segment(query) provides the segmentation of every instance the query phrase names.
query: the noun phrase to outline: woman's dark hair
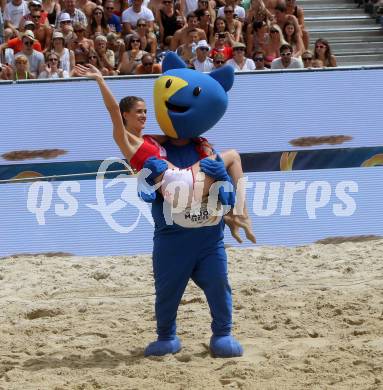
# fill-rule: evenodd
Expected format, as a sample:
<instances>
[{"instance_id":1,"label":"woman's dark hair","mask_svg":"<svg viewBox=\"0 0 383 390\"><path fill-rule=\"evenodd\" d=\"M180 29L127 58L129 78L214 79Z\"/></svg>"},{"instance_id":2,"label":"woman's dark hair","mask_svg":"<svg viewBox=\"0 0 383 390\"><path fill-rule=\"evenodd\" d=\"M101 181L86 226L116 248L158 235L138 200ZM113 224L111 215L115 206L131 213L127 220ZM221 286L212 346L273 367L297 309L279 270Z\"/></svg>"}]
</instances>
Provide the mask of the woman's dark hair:
<instances>
[{"instance_id":1,"label":"woman's dark hair","mask_svg":"<svg viewBox=\"0 0 383 390\"><path fill-rule=\"evenodd\" d=\"M123 120L124 125L126 125L126 121L124 118L123 113L130 111L135 105L138 102L144 102L144 99L141 98L136 96L126 96L120 100L119 105L121 116Z\"/></svg>"},{"instance_id":2,"label":"woman's dark hair","mask_svg":"<svg viewBox=\"0 0 383 390\"><path fill-rule=\"evenodd\" d=\"M127 51L132 50L132 41L133 39L141 41L140 42L140 50L142 50L142 44L141 39L139 35L135 33L132 34L126 38L126 49Z\"/></svg>"},{"instance_id":3,"label":"woman's dark hair","mask_svg":"<svg viewBox=\"0 0 383 390\"><path fill-rule=\"evenodd\" d=\"M92 12L91 19L91 29L93 33L96 30L97 26L97 24L94 17L94 13L97 11L101 11L102 13L101 25L103 29L108 29L108 25L103 8L99 6L96 6Z\"/></svg>"},{"instance_id":4,"label":"woman's dark hair","mask_svg":"<svg viewBox=\"0 0 383 390\"><path fill-rule=\"evenodd\" d=\"M332 54L330 46L328 41L324 39L320 38L318 39L317 39L314 45L314 59L319 59L316 48L317 44L322 44L326 46L325 58L325 62L324 66L328 66L330 63Z\"/></svg>"},{"instance_id":5,"label":"woman's dark hair","mask_svg":"<svg viewBox=\"0 0 383 390\"><path fill-rule=\"evenodd\" d=\"M220 20L223 21L225 25L225 29L224 30L225 32L228 31L228 27L227 22L225 18L219 16L219 17L216 18L214 22L214 33L218 33L217 26L216 28L217 22L218 21Z\"/></svg>"},{"instance_id":6,"label":"woman's dark hair","mask_svg":"<svg viewBox=\"0 0 383 390\"><path fill-rule=\"evenodd\" d=\"M264 21L254 21L252 25L254 32L255 33L262 28L262 27L267 25L268 24Z\"/></svg>"}]
</instances>

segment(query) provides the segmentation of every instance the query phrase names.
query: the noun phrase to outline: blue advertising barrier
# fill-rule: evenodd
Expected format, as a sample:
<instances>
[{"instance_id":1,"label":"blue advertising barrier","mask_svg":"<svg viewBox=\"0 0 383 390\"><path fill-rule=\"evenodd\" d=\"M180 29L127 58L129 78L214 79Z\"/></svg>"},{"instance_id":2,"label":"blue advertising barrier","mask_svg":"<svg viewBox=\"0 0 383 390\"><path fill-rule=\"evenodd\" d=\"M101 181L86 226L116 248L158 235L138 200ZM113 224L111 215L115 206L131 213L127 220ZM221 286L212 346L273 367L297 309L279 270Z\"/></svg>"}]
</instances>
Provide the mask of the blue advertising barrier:
<instances>
[{"instance_id":1,"label":"blue advertising barrier","mask_svg":"<svg viewBox=\"0 0 383 390\"><path fill-rule=\"evenodd\" d=\"M218 150L236 148L240 153L248 181L247 199L258 243L262 245L301 245L336 236L372 235L383 236L383 228L380 220L382 213L383 138L381 125L383 117L380 97L383 81L381 69L324 72L270 73L237 75L230 97L229 109L219 124L206 135ZM121 172L126 172L123 164L115 163L109 166L103 181L94 179L102 161L111 156L122 156L112 140L110 122L94 80L78 80L69 82L0 84L1 126L0 163L0 209L2 220L0 227L0 255L59 251L82 255L110 255L151 252L153 227L149 206L137 200L135 176L121 181ZM144 97L148 103L148 133L160 133L151 108L153 77L107 80L116 96L137 95ZM236 245L235 241L226 233L226 243ZM36 178L36 183L21 182L26 178Z\"/></svg>"}]
</instances>

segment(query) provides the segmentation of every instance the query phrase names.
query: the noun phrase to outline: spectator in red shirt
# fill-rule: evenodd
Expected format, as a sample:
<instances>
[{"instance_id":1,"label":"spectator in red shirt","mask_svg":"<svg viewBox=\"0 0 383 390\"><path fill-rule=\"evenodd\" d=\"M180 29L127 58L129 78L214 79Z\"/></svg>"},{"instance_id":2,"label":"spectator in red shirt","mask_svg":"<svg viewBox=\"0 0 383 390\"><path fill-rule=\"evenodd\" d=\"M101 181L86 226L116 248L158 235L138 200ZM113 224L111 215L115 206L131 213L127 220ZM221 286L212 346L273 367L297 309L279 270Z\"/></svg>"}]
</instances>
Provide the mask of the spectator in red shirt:
<instances>
[{"instance_id":1,"label":"spectator in red shirt","mask_svg":"<svg viewBox=\"0 0 383 390\"><path fill-rule=\"evenodd\" d=\"M0 45L0 52L1 52L6 49L9 48L13 49L14 53L15 54L16 54L21 51L23 47L22 38L18 37L11 39L4 43L5 44ZM42 51L41 43L37 40L36 39L33 44L33 49L40 52Z\"/></svg>"},{"instance_id":2,"label":"spectator in red shirt","mask_svg":"<svg viewBox=\"0 0 383 390\"><path fill-rule=\"evenodd\" d=\"M214 58L217 53L222 53L225 59L226 60L231 59L233 56L233 50L231 46L230 36L229 32L225 31L227 32L217 33L215 37L215 43L214 47L211 52L211 57Z\"/></svg>"}]
</instances>

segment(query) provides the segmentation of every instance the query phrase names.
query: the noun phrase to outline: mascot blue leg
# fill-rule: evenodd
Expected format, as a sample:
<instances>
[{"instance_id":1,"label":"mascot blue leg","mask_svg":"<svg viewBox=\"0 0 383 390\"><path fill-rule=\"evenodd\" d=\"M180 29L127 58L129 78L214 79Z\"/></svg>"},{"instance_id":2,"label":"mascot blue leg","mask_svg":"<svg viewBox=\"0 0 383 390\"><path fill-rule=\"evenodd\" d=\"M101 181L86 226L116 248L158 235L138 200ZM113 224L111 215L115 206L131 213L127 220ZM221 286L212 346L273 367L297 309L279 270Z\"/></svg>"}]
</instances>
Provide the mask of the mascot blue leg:
<instances>
[{"instance_id":1,"label":"mascot blue leg","mask_svg":"<svg viewBox=\"0 0 383 390\"><path fill-rule=\"evenodd\" d=\"M211 327L213 334L210 343L211 354L215 357L220 357L224 358L233 357L238 357L243 355L243 349L239 342L231 335L232 321L232 297L227 275L227 258L223 243L221 243L212 251L199 261L193 273L192 277L195 282L204 292L208 301L212 317L212 322Z\"/></svg>"}]
</instances>

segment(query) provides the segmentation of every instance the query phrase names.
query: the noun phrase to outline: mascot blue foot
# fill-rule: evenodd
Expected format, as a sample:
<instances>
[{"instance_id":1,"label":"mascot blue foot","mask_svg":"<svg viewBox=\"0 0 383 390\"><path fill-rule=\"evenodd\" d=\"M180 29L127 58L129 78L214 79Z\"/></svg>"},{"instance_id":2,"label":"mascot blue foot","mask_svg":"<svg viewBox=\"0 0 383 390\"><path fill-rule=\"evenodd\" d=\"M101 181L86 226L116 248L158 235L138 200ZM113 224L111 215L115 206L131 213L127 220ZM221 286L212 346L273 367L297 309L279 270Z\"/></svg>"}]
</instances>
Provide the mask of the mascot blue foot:
<instances>
[{"instance_id":1,"label":"mascot blue foot","mask_svg":"<svg viewBox=\"0 0 383 390\"><path fill-rule=\"evenodd\" d=\"M144 352L145 357L146 356L162 356L168 354L174 354L180 351L181 349L181 345L180 341L178 337L173 338L175 339L167 340L158 340L149 344L146 348Z\"/></svg>"},{"instance_id":2,"label":"mascot blue foot","mask_svg":"<svg viewBox=\"0 0 383 390\"><path fill-rule=\"evenodd\" d=\"M240 343L232 336L212 336L210 342L210 349L214 357L228 358L231 357L239 357L243 355L243 349Z\"/></svg>"}]
</instances>

